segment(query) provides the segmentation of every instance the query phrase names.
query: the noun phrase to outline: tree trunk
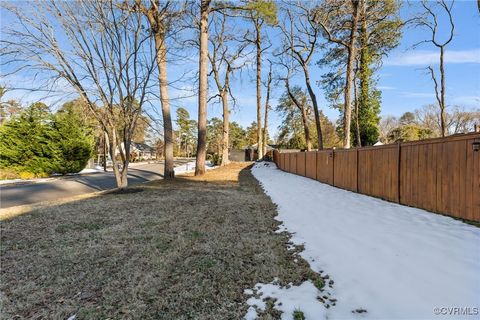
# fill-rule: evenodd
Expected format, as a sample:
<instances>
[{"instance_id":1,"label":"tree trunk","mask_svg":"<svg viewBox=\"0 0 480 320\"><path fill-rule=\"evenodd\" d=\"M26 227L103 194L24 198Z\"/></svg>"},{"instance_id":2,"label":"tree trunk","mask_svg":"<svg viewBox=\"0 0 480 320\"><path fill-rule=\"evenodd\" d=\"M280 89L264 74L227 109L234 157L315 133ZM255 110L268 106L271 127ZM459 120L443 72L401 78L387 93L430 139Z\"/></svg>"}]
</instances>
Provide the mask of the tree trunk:
<instances>
[{"instance_id":1,"label":"tree trunk","mask_svg":"<svg viewBox=\"0 0 480 320\"><path fill-rule=\"evenodd\" d=\"M310 130L308 126L308 120L306 110L298 101L295 96L291 92L288 79L285 82L286 88L289 96L292 101L297 108L301 111L302 121L304 129L305 138L307 151L311 151L311 143Z\"/></svg>"},{"instance_id":2,"label":"tree trunk","mask_svg":"<svg viewBox=\"0 0 480 320\"><path fill-rule=\"evenodd\" d=\"M165 157L164 174L164 179L170 179L174 178L173 144L174 146L173 137L173 131L170 108L168 91L167 70L165 36L165 32L157 32L155 35L156 57L159 73L158 77L159 83L160 95L164 132L164 153Z\"/></svg>"},{"instance_id":3,"label":"tree trunk","mask_svg":"<svg viewBox=\"0 0 480 320\"><path fill-rule=\"evenodd\" d=\"M361 13L360 44L360 60L355 73L353 86L354 86L355 111L356 121L355 119L357 147L362 147L361 134L361 126L364 132L367 128L371 110L370 95L370 81L371 73L369 67L371 62L368 45L368 35L366 15L366 1L362 0L361 5L362 15ZM359 79L359 83L357 87L357 77ZM365 143L369 142L367 137ZM360 119L360 114L362 117L362 122ZM356 76L359 72L359 77Z\"/></svg>"},{"instance_id":4,"label":"tree trunk","mask_svg":"<svg viewBox=\"0 0 480 320\"><path fill-rule=\"evenodd\" d=\"M127 141L131 141L131 137L127 140L126 138L124 142L125 156L122 162L122 168L120 174L120 189L126 189L128 186L128 169L130 157L130 142L127 143Z\"/></svg>"},{"instance_id":5,"label":"tree trunk","mask_svg":"<svg viewBox=\"0 0 480 320\"><path fill-rule=\"evenodd\" d=\"M323 149L323 135L321 127L321 122L319 110L317 101L316 96L311 85L310 80L309 73L307 68L304 64L303 68L307 89L309 93L310 98L312 101L314 112L316 128L317 131L318 149L321 150Z\"/></svg>"},{"instance_id":6,"label":"tree trunk","mask_svg":"<svg viewBox=\"0 0 480 320\"><path fill-rule=\"evenodd\" d=\"M128 163L123 169L122 167L121 176L121 186L119 188L123 190L127 188L128 186Z\"/></svg>"},{"instance_id":7,"label":"tree trunk","mask_svg":"<svg viewBox=\"0 0 480 320\"><path fill-rule=\"evenodd\" d=\"M265 155L267 152L268 140L267 142L268 134L268 118L269 104L271 87L272 77L272 65L270 61L270 66L267 83L267 89L265 105L264 125L263 128L263 149L264 147L263 154Z\"/></svg>"},{"instance_id":8,"label":"tree trunk","mask_svg":"<svg viewBox=\"0 0 480 320\"><path fill-rule=\"evenodd\" d=\"M350 0L353 8L352 17L352 24L350 34L350 40L348 48L348 60L346 74L346 81L344 93L344 127L344 131L343 148L350 148L351 144L350 134L351 116L351 90L353 82L353 68L355 60L356 50L357 27L358 23L358 0Z\"/></svg>"},{"instance_id":9,"label":"tree trunk","mask_svg":"<svg viewBox=\"0 0 480 320\"><path fill-rule=\"evenodd\" d=\"M356 138L357 141L356 146L358 147L362 147L360 130L359 119L359 105L357 91L357 85L355 80L354 83L354 94L355 114L355 118Z\"/></svg>"},{"instance_id":10,"label":"tree trunk","mask_svg":"<svg viewBox=\"0 0 480 320\"><path fill-rule=\"evenodd\" d=\"M265 155L267 152L268 140L267 142L268 133L267 135L268 125L268 112L269 106L268 102L269 98L269 89L267 92L267 97L266 102L267 100L265 107L264 124L262 132L263 136L263 154Z\"/></svg>"},{"instance_id":11,"label":"tree trunk","mask_svg":"<svg viewBox=\"0 0 480 320\"><path fill-rule=\"evenodd\" d=\"M265 112L264 125L262 129L263 147L263 155L266 155L268 151L267 150L268 143L267 139L268 121L268 109L266 109Z\"/></svg>"},{"instance_id":12,"label":"tree trunk","mask_svg":"<svg viewBox=\"0 0 480 320\"><path fill-rule=\"evenodd\" d=\"M104 132L103 143L103 168L105 173L107 170L107 153L108 147L107 145L108 141L108 137L106 132Z\"/></svg>"},{"instance_id":13,"label":"tree trunk","mask_svg":"<svg viewBox=\"0 0 480 320\"><path fill-rule=\"evenodd\" d=\"M440 64L441 86L441 98L440 109L441 131L442 137L445 137L446 133L446 126L445 105L445 80L444 59L444 48L442 45L440 48Z\"/></svg>"},{"instance_id":14,"label":"tree trunk","mask_svg":"<svg viewBox=\"0 0 480 320\"><path fill-rule=\"evenodd\" d=\"M118 148L121 148L121 146L118 146L116 133L114 127L111 132L107 132L108 135L109 151L112 162L113 170L116 181L117 188L124 189L128 188L128 180L127 176L128 170L128 162L123 165L122 171L120 172L119 163L116 157L116 152ZM122 153L123 151L118 150Z\"/></svg>"},{"instance_id":15,"label":"tree trunk","mask_svg":"<svg viewBox=\"0 0 480 320\"><path fill-rule=\"evenodd\" d=\"M311 141L310 130L309 126L308 125L308 121L306 112L305 108L302 107L301 109L303 126L304 126L304 130L306 143L306 147L307 151L311 151L312 147Z\"/></svg>"},{"instance_id":16,"label":"tree trunk","mask_svg":"<svg viewBox=\"0 0 480 320\"><path fill-rule=\"evenodd\" d=\"M258 159L263 158L263 144L261 120L261 33L260 26L257 19L255 27L256 27L256 79L257 101L257 149Z\"/></svg>"},{"instance_id":17,"label":"tree trunk","mask_svg":"<svg viewBox=\"0 0 480 320\"><path fill-rule=\"evenodd\" d=\"M205 169L207 136L207 105L208 83L208 65L207 67L208 59L208 24L210 7L210 0L201 0L200 34L199 39L200 45L199 52L200 50L199 59L199 85L198 108L198 135L197 146L196 161L195 176L202 175L205 173Z\"/></svg>"},{"instance_id":18,"label":"tree trunk","mask_svg":"<svg viewBox=\"0 0 480 320\"><path fill-rule=\"evenodd\" d=\"M228 100L227 91L223 91L221 94L222 103L223 107L223 125L222 148L222 155L221 166L225 166L226 165L230 162L229 159L229 115Z\"/></svg>"}]
</instances>

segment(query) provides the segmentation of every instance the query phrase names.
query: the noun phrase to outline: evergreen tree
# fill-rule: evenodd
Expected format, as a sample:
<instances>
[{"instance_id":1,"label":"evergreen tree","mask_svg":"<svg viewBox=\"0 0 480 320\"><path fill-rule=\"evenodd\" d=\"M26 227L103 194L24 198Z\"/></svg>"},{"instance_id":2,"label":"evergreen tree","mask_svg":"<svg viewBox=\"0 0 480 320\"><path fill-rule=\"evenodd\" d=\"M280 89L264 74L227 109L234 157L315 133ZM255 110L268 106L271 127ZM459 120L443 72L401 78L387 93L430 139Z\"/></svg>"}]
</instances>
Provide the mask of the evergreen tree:
<instances>
[{"instance_id":1,"label":"evergreen tree","mask_svg":"<svg viewBox=\"0 0 480 320\"><path fill-rule=\"evenodd\" d=\"M94 150L94 140L93 129L89 127L81 113L72 106L65 106L60 111L55 114L53 122L56 148L59 156L55 164L55 171L62 174L71 173L76 173L84 169L88 161L93 154Z\"/></svg>"},{"instance_id":2,"label":"evergreen tree","mask_svg":"<svg viewBox=\"0 0 480 320\"><path fill-rule=\"evenodd\" d=\"M55 169L55 165L58 160L59 154L55 142L55 132L53 129L48 107L42 103L34 103L18 115L14 117L7 122L0 128L0 167L4 167L12 168L18 171L24 171L39 175L52 173Z\"/></svg>"},{"instance_id":3,"label":"evergreen tree","mask_svg":"<svg viewBox=\"0 0 480 320\"><path fill-rule=\"evenodd\" d=\"M246 130L236 122L231 122L230 125L230 133L229 137L230 141L229 145L230 145L232 149L236 149L239 150L243 149L248 146L248 143L246 137Z\"/></svg>"},{"instance_id":4,"label":"evergreen tree","mask_svg":"<svg viewBox=\"0 0 480 320\"><path fill-rule=\"evenodd\" d=\"M175 154L180 155L185 155L189 152L194 152L196 147L195 144L197 132L196 133L197 125L197 121L190 119L190 115L187 109L181 107L176 110L176 121L175 121L177 128L176 132L176 137L178 141L175 152Z\"/></svg>"}]
</instances>

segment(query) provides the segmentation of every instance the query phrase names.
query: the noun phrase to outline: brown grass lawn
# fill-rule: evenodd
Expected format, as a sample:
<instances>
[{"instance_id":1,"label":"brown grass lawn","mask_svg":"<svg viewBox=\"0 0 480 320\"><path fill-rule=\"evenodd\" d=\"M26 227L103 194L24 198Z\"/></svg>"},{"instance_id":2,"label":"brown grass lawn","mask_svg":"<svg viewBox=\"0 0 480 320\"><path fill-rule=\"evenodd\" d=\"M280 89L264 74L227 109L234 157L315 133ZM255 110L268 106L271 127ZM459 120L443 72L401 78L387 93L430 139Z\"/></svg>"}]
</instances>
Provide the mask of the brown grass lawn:
<instances>
[{"instance_id":1,"label":"brown grass lawn","mask_svg":"<svg viewBox=\"0 0 480 320\"><path fill-rule=\"evenodd\" d=\"M80 319L236 319L243 317L247 309L244 289L253 287L257 282L271 282L276 276L284 283L292 282L297 283L318 277L299 256L296 264L291 252L287 252L288 233L279 234L274 232L277 226L275 206L263 192L245 164L234 163L225 168L209 171L203 178L185 177L172 182L158 181L130 189L135 192L123 194L108 194L42 208L1 222L1 248L0 303L2 318L65 319L73 315Z\"/></svg>"}]
</instances>

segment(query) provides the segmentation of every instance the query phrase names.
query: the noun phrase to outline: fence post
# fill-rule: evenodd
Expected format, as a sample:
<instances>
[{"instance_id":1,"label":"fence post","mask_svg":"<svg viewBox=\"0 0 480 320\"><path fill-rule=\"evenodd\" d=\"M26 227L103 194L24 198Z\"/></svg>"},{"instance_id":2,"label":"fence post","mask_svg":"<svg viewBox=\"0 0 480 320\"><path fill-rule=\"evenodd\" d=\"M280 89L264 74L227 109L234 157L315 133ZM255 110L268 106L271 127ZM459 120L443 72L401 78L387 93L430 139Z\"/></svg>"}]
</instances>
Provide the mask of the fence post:
<instances>
[{"instance_id":1,"label":"fence post","mask_svg":"<svg viewBox=\"0 0 480 320\"><path fill-rule=\"evenodd\" d=\"M332 186L335 186L335 148L333 148L332 151Z\"/></svg>"},{"instance_id":2,"label":"fence post","mask_svg":"<svg viewBox=\"0 0 480 320\"><path fill-rule=\"evenodd\" d=\"M398 145L398 160L397 167L398 165L397 176L397 194L398 202L400 205L401 201L401 161L401 142L399 142Z\"/></svg>"},{"instance_id":3,"label":"fence post","mask_svg":"<svg viewBox=\"0 0 480 320\"><path fill-rule=\"evenodd\" d=\"M304 171L305 171L304 175L306 178L307 174L307 152L305 152L305 157L304 155L305 160Z\"/></svg>"},{"instance_id":4,"label":"fence post","mask_svg":"<svg viewBox=\"0 0 480 320\"><path fill-rule=\"evenodd\" d=\"M356 151L356 190L357 194L359 190L358 186L359 184L359 149L357 146Z\"/></svg>"}]
</instances>

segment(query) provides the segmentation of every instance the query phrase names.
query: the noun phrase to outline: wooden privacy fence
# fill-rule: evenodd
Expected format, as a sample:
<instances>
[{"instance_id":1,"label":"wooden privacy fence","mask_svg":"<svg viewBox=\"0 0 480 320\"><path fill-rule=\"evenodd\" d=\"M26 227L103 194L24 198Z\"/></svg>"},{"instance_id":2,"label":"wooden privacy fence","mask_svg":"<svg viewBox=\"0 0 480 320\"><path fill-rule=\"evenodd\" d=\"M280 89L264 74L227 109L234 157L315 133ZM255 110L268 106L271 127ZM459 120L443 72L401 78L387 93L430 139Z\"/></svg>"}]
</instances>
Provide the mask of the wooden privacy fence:
<instances>
[{"instance_id":1,"label":"wooden privacy fence","mask_svg":"<svg viewBox=\"0 0 480 320\"><path fill-rule=\"evenodd\" d=\"M281 170L311 178L337 187L398 203L460 218L480 222L480 151L473 150L480 141L480 133L472 133L441 138L371 147L287 153L275 151L273 160Z\"/></svg>"}]
</instances>

